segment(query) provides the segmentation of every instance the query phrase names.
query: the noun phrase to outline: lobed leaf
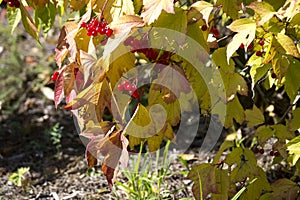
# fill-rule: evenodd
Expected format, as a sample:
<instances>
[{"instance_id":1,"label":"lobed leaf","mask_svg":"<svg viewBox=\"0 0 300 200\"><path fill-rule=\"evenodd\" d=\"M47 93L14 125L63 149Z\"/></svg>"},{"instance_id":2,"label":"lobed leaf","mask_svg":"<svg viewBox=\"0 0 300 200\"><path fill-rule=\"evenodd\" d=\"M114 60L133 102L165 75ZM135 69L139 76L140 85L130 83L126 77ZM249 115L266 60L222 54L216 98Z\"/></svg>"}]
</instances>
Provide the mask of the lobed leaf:
<instances>
[{"instance_id":1,"label":"lobed leaf","mask_svg":"<svg viewBox=\"0 0 300 200\"><path fill-rule=\"evenodd\" d=\"M143 19L147 24L152 24L160 15L162 11L163 10L167 12L168 13L175 13L174 11L174 7L173 0L144 0L143 3L144 7L144 11L140 14Z\"/></svg>"}]
</instances>

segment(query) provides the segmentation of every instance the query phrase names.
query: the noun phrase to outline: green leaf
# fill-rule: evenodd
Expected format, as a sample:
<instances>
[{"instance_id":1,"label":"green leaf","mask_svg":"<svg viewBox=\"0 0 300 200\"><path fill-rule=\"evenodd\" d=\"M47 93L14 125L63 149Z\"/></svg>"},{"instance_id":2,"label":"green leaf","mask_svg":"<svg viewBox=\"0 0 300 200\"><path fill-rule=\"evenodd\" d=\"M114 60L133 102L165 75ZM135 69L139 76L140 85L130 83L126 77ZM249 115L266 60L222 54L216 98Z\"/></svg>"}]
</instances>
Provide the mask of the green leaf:
<instances>
[{"instance_id":1,"label":"green leaf","mask_svg":"<svg viewBox=\"0 0 300 200\"><path fill-rule=\"evenodd\" d=\"M265 24L268 21L273 17L275 13L276 13L274 9L269 3L265 2L253 2L248 6L246 7L250 8L255 11L255 13L259 16L257 20L258 22L258 26Z\"/></svg>"},{"instance_id":2,"label":"green leaf","mask_svg":"<svg viewBox=\"0 0 300 200\"><path fill-rule=\"evenodd\" d=\"M300 136L296 137L290 141L286 144L287 148L287 149L292 156L293 156L292 165L295 165L298 160L299 160L300 156Z\"/></svg>"},{"instance_id":3,"label":"green leaf","mask_svg":"<svg viewBox=\"0 0 300 200\"><path fill-rule=\"evenodd\" d=\"M274 135L275 131L270 128L271 127L265 126L261 126L256 130L255 135L258 139L258 143L262 146L264 146L265 142L269 139Z\"/></svg>"},{"instance_id":4,"label":"green leaf","mask_svg":"<svg viewBox=\"0 0 300 200\"><path fill-rule=\"evenodd\" d=\"M294 59L292 59L291 61L290 59L290 64L286 73L283 80L285 89L291 101L292 102L293 102L297 94L300 87L300 63L298 60Z\"/></svg>"},{"instance_id":5,"label":"green leaf","mask_svg":"<svg viewBox=\"0 0 300 200\"><path fill-rule=\"evenodd\" d=\"M254 105L252 110L247 110L245 111L246 119L247 123L248 121L248 125L249 127L259 125L264 123L265 122L264 115L263 115L261 110Z\"/></svg>"},{"instance_id":6,"label":"green leaf","mask_svg":"<svg viewBox=\"0 0 300 200\"><path fill-rule=\"evenodd\" d=\"M226 108L226 117L224 125L224 127L228 128L232 126L233 124L233 119L235 119L237 123L241 123L240 124L244 121L245 117L244 110L237 97L235 97L231 102L227 103Z\"/></svg>"},{"instance_id":7,"label":"green leaf","mask_svg":"<svg viewBox=\"0 0 300 200\"><path fill-rule=\"evenodd\" d=\"M70 9L73 11L77 11L81 9L85 6L88 1L86 0L70 0Z\"/></svg>"},{"instance_id":8,"label":"green leaf","mask_svg":"<svg viewBox=\"0 0 300 200\"><path fill-rule=\"evenodd\" d=\"M277 40L279 44L283 47L286 52L286 54L291 55L297 58L300 58L300 55L296 46L295 45L293 40L288 36L284 34L280 33L278 33L277 36Z\"/></svg>"},{"instance_id":9,"label":"green leaf","mask_svg":"<svg viewBox=\"0 0 300 200\"><path fill-rule=\"evenodd\" d=\"M223 142L215 156L213 160L213 163L216 164L218 163L220 158L224 151L234 146L234 143L231 141L229 141L227 140Z\"/></svg>"},{"instance_id":10,"label":"green leaf","mask_svg":"<svg viewBox=\"0 0 300 200\"><path fill-rule=\"evenodd\" d=\"M200 27L201 21L199 21L199 22L191 24L190 23L187 27L187 35L196 41L201 45L201 47L207 51L208 51L208 46L205 38L204 37L203 31L201 29L201 25Z\"/></svg>"},{"instance_id":11,"label":"green leaf","mask_svg":"<svg viewBox=\"0 0 300 200\"><path fill-rule=\"evenodd\" d=\"M21 20L22 16L21 18L21 11L20 9L16 9L8 8L7 11L8 18L8 22L11 27L11 33L13 33L15 29Z\"/></svg>"},{"instance_id":12,"label":"green leaf","mask_svg":"<svg viewBox=\"0 0 300 200\"><path fill-rule=\"evenodd\" d=\"M237 11L241 10L241 9L240 5L239 5L237 0L217 0L217 5L222 5L223 11L229 16L233 19L237 19L238 18L238 14L239 12Z\"/></svg>"},{"instance_id":13,"label":"green leaf","mask_svg":"<svg viewBox=\"0 0 300 200\"><path fill-rule=\"evenodd\" d=\"M300 127L300 108L295 108L297 109L293 110L293 117L291 121L289 123L289 128L291 131L295 131L299 129Z\"/></svg>"},{"instance_id":14,"label":"green leaf","mask_svg":"<svg viewBox=\"0 0 300 200\"><path fill-rule=\"evenodd\" d=\"M38 34L38 30L35 25L30 15L24 6L21 4L20 6L22 19L23 25L25 29L35 40L39 42Z\"/></svg>"},{"instance_id":15,"label":"green leaf","mask_svg":"<svg viewBox=\"0 0 300 200\"><path fill-rule=\"evenodd\" d=\"M255 36L256 28L256 22L248 18L242 18L244 19L239 19L234 21L228 26L227 26L231 31L238 32L232 39L230 43L228 44L227 49L227 61L228 63L230 58L239 47L241 44L242 43L246 46L250 45L250 43L254 40Z\"/></svg>"},{"instance_id":16,"label":"green leaf","mask_svg":"<svg viewBox=\"0 0 300 200\"><path fill-rule=\"evenodd\" d=\"M50 3L47 3L43 8L39 8L35 10L35 16L34 14L35 19L35 23L38 28L39 30L41 26L45 35L46 35L52 26L54 22L56 14L56 8L54 4Z\"/></svg>"},{"instance_id":17,"label":"green leaf","mask_svg":"<svg viewBox=\"0 0 300 200\"><path fill-rule=\"evenodd\" d=\"M288 127L282 124L275 124L277 125L272 125L271 128L275 130L275 135L280 141L284 142L288 139L291 139L295 137L295 134L291 131L288 130Z\"/></svg>"}]
</instances>

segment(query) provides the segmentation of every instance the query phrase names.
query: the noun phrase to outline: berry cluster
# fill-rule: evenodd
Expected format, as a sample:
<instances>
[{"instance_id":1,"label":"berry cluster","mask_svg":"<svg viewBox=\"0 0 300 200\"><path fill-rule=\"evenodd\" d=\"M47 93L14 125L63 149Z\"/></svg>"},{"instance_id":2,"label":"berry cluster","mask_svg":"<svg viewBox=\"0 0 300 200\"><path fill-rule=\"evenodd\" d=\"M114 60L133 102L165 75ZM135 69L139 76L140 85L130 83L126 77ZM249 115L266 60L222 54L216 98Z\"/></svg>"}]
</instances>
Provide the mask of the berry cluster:
<instances>
[{"instance_id":1,"label":"berry cluster","mask_svg":"<svg viewBox=\"0 0 300 200\"><path fill-rule=\"evenodd\" d=\"M57 71L56 72L55 71L51 77L51 80L54 81L56 81L57 80L60 73Z\"/></svg>"},{"instance_id":2,"label":"berry cluster","mask_svg":"<svg viewBox=\"0 0 300 200\"><path fill-rule=\"evenodd\" d=\"M249 50L253 48L253 44L251 43L250 43L247 48ZM245 47L245 46L242 42L239 47L240 49L244 49Z\"/></svg>"},{"instance_id":3,"label":"berry cluster","mask_svg":"<svg viewBox=\"0 0 300 200\"><path fill-rule=\"evenodd\" d=\"M117 86L118 90L125 92L129 92L129 93L132 97L136 99L140 99L140 95L137 88L135 84L131 83L127 80L125 80L125 81Z\"/></svg>"},{"instance_id":4,"label":"berry cluster","mask_svg":"<svg viewBox=\"0 0 300 200\"><path fill-rule=\"evenodd\" d=\"M18 8L20 7L20 3L19 0L3 0L9 5L7 6Z\"/></svg>"},{"instance_id":5,"label":"berry cluster","mask_svg":"<svg viewBox=\"0 0 300 200\"><path fill-rule=\"evenodd\" d=\"M259 154L264 154L264 152L265 152L263 148L256 147L252 147L251 150L256 154L261 153ZM280 155L280 153L279 152L274 150L274 149L273 147L269 154L271 156L279 157Z\"/></svg>"},{"instance_id":6,"label":"berry cluster","mask_svg":"<svg viewBox=\"0 0 300 200\"><path fill-rule=\"evenodd\" d=\"M100 22L98 19L94 18L87 24L86 22L82 22L81 25L82 28L86 28L88 37L89 36L94 36L94 37L98 35L98 34L102 35L106 35L108 37L112 36L113 32L113 30L107 26L107 23L102 19Z\"/></svg>"},{"instance_id":7,"label":"berry cluster","mask_svg":"<svg viewBox=\"0 0 300 200\"><path fill-rule=\"evenodd\" d=\"M261 57L263 56L263 52L261 51L257 51L256 54L256 56ZM265 43L264 40L260 40L258 44L263 47Z\"/></svg>"},{"instance_id":8,"label":"berry cluster","mask_svg":"<svg viewBox=\"0 0 300 200\"><path fill-rule=\"evenodd\" d=\"M149 47L149 43L148 40L144 38L143 36L141 40L139 40L131 36L130 36L124 41L124 45L126 46L130 46L131 48L131 52L133 53L137 52L138 53L143 53L150 61L154 61L157 63L163 64L164 65L168 65L170 62L171 53L167 51L165 51L161 54L155 49Z\"/></svg>"}]
</instances>

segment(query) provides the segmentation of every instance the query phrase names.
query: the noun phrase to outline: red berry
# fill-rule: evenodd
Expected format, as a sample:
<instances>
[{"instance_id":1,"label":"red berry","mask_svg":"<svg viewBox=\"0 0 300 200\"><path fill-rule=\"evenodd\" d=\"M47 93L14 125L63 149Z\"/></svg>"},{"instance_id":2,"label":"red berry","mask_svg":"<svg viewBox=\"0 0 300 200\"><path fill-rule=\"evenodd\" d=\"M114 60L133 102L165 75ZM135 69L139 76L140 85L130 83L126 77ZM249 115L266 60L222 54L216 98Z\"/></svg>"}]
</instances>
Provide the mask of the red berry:
<instances>
[{"instance_id":1,"label":"red berry","mask_svg":"<svg viewBox=\"0 0 300 200\"><path fill-rule=\"evenodd\" d=\"M262 56L262 52L261 51L257 51L256 53L256 57L257 56L261 57Z\"/></svg>"},{"instance_id":2,"label":"red berry","mask_svg":"<svg viewBox=\"0 0 300 200\"><path fill-rule=\"evenodd\" d=\"M13 1L9 1L8 4L9 5L7 6L14 7L14 2Z\"/></svg>"},{"instance_id":3,"label":"red berry","mask_svg":"<svg viewBox=\"0 0 300 200\"><path fill-rule=\"evenodd\" d=\"M102 36L103 35L106 33L106 29L105 28L101 28L99 32Z\"/></svg>"},{"instance_id":4,"label":"red berry","mask_svg":"<svg viewBox=\"0 0 300 200\"><path fill-rule=\"evenodd\" d=\"M136 99L140 99L140 95L137 89L132 92L131 90L130 93L132 96L133 97Z\"/></svg>"},{"instance_id":5,"label":"red berry","mask_svg":"<svg viewBox=\"0 0 300 200\"><path fill-rule=\"evenodd\" d=\"M219 31L215 28L212 28L210 32L214 34L212 35L217 38L217 37L221 36L220 35Z\"/></svg>"},{"instance_id":6,"label":"red berry","mask_svg":"<svg viewBox=\"0 0 300 200\"><path fill-rule=\"evenodd\" d=\"M274 156L277 157L281 156L280 155L280 154L277 150L275 153L274 151Z\"/></svg>"},{"instance_id":7,"label":"red berry","mask_svg":"<svg viewBox=\"0 0 300 200\"><path fill-rule=\"evenodd\" d=\"M100 22L99 26L102 28L106 28L107 24L104 22Z\"/></svg>"},{"instance_id":8,"label":"red berry","mask_svg":"<svg viewBox=\"0 0 300 200\"><path fill-rule=\"evenodd\" d=\"M264 154L264 149L260 149L259 152L262 154Z\"/></svg>"},{"instance_id":9,"label":"red berry","mask_svg":"<svg viewBox=\"0 0 300 200\"><path fill-rule=\"evenodd\" d=\"M108 28L105 33L107 37L110 37L112 35L113 31L112 29Z\"/></svg>"},{"instance_id":10,"label":"red berry","mask_svg":"<svg viewBox=\"0 0 300 200\"><path fill-rule=\"evenodd\" d=\"M274 156L274 151L272 149L270 152L270 156Z\"/></svg>"},{"instance_id":11,"label":"red berry","mask_svg":"<svg viewBox=\"0 0 300 200\"><path fill-rule=\"evenodd\" d=\"M92 31L88 31L87 34L88 36L92 36Z\"/></svg>"},{"instance_id":12,"label":"red berry","mask_svg":"<svg viewBox=\"0 0 300 200\"><path fill-rule=\"evenodd\" d=\"M203 25L201 28L202 31L206 31L208 29L207 25Z\"/></svg>"},{"instance_id":13,"label":"red berry","mask_svg":"<svg viewBox=\"0 0 300 200\"><path fill-rule=\"evenodd\" d=\"M3 0L7 3L11 0Z\"/></svg>"},{"instance_id":14,"label":"red berry","mask_svg":"<svg viewBox=\"0 0 300 200\"><path fill-rule=\"evenodd\" d=\"M240 49L244 49L244 47L245 47L243 43L241 43L239 47Z\"/></svg>"},{"instance_id":15,"label":"red berry","mask_svg":"<svg viewBox=\"0 0 300 200\"><path fill-rule=\"evenodd\" d=\"M86 28L87 31L89 32L93 31L94 27L91 26L91 24L88 24Z\"/></svg>"},{"instance_id":16,"label":"red berry","mask_svg":"<svg viewBox=\"0 0 300 200\"><path fill-rule=\"evenodd\" d=\"M118 84L118 86L117 87L119 91L123 91L124 89L124 85L122 84Z\"/></svg>"},{"instance_id":17,"label":"red berry","mask_svg":"<svg viewBox=\"0 0 300 200\"><path fill-rule=\"evenodd\" d=\"M264 42L265 41L261 40L259 41L259 45L264 46Z\"/></svg>"},{"instance_id":18,"label":"red berry","mask_svg":"<svg viewBox=\"0 0 300 200\"><path fill-rule=\"evenodd\" d=\"M124 90L128 91L132 91L132 84L130 83L124 85Z\"/></svg>"},{"instance_id":19,"label":"red berry","mask_svg":"<svg viewBox=\"0 0 300 200\"><path fill-rule=\"evenodd\" d=\"M82 22L80 25L80 27L81 27L85 28L87 26L86 22Z\"/></svg>"},{"instance_id":20,"label":"red berry","mask_svg":"<svg viewBox=\"0 0 300 200\"><path fill-rule=\"evenodd\" d=\"M271 75L272 78L275 79L277 78L277 75L273 72Z\"/></svg>"},{"instance_id":21,"label":"red berry","mask_svg":"<svg viewBox=\"0 0 300 200\"><path fill-rule=\"evenodd\" d=\"M255 154L259 153L260 150L257 148L253 148L252 150Z\"/></svg>"},{"instance_id":22,"label":"red berry","mask_svg":"<svg viewBox=\"0 0 300 200\"><path fill-rule=\"evenodd\" d=\"M98 31L94 30L90 33L94 36L97 36L97 32Z\"/></svg>"},{"instance_id":23,"label":"red berry","mask_svg":"<svg viewBox=\"0 0 300 200\"><path fill-rule=\"evenodd\" d=\"M59 72L58 71L54 72L54 73L51 77L52 82L53 81L56 81L59 75Z\"/></svg>"},{"instance_id":24,"label":"red berry","mask_svg":"<svg viewBox=\"0 0 300 200\"><path fill-rule=\"evenodd\" d=\"M94 27L97 27L99 23L99 21L98 20L94 18L91 23Z\"/></svg>"}]
</instances>

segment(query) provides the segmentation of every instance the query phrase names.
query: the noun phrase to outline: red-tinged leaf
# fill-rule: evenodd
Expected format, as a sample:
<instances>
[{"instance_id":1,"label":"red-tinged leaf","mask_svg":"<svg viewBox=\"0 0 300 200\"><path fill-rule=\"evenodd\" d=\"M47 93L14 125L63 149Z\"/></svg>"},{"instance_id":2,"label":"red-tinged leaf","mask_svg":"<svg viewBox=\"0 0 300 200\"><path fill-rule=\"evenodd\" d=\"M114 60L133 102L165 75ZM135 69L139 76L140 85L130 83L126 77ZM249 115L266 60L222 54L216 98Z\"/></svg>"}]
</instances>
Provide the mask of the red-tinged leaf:
<instances>
[{"instance_id":1,"label":"red-tinged leaf","mask_svg":"<svg viewBox=\"0 0 300 200\"><path fill-rule=\"evenodd\" d=\"M177 98L179 98L181 93L185 93L186 94L190 92L191 90L190 85L187 79L183 70L179 67L175 65L170 65L172 66L165 67L160 73L158 77L153 83L155 83L154 87L152 88L155 90L160 90L165 96L164 95L165 99L166 100L170 98L172 99L169 103L173 103ZM170 94L173 93L174 95ZM164 101L167 102L169 101Z\"/></svg>"},{"instance_id":2,"label":"red-tinged leaf","mask_svg":"<svg viewBox=\"0 0 300 200\"><path fill-rule=\"evenodd\" d=\"M149 24L153 23L160 15L162 11L163 10L164 10L168 13L175 13L174 11L174 7L173 0L144 0L143 2L144 6L144 10L141 14L141 16L146 23Z\"/></svg>"},{"instance_id":3,"label":"red-tinged leaf","mask_svg":"<svg viewBox=\"0 0 300 200\"><path fill-rule=\"evenodd\" d=\"M86 84L88 79L93 77L92 76L94 75L93 68L97 61L97 59L92 55L84 51L80 50L80 61L83 68L84 76L84 85Z\"/></svg>"},{"instance_id":4,"label":"red-tinged leaf","mask_svg":"<svg viewBox=\"0 0 300 200\"><path fill-rule=\"evenodd\" d=\"M102 83L94 83L79 93L75 99L67 104L64 108L64 109L68 110L72 110L77 109L87 103L89 103L96 104L102 87Z\"/></svg>"},{"instance_id":5,"label":"red-tinged leaf","mask_svg":"<svg viewBox=\"0 0 300 200\"><path fill-rule=\"evenodd\" d=\"M54 94L54 100L55 106L57 109L58 104L63 100L64 94L64 78L63 73L66 66L64 66L60 71L57 79L55 83Z\"/></svg>"},{"instance_id":6,"label":"red-tinged leaf","mask_svg":"<svg viewBox=\"0 0 300 200\"><path fill-rule=\"evenodd\" d=\"M23 5L21 1L20 4L20 6L22 19L23 25L25 29L35 40L39 42L38 33L39 33L38 30L35 25L30 15L26 9Z\"/></svg>"},{"instance_id":7,"label":"red-tinged leaf","mask_svg":"<svg viewBox=\"0 0 300 200\"><path fill-rule=\"evenodd\" d=\"M113 29L114 34L118 34L124 31L124 30L131 29L137 27L142 27L144 25L144 21L139 17L134 15L124 15L126 16L121 16L117 21L113 21L110 25L110 28Z\"/></svg>"},{"instance_id":8,"label":"red-tinged leaf","mask_svg":"<svg viewBox=\"0 0 300 200\"><path fill-rule=\"evenodd\" d=\"M63 73L64 81L63 80L64 90L64 95L67 96L68 96L73 89L74 85L75 78L74 71L74 67L78 66L75 64L77 63L72 63L68 65L67 65Z\"/></svg>"},{"instance_id":9,"label":"red-tinged leaf","mask_svg":"<svg viewBox=\"0 0 300 200\"><path fill-rule=\"evenodd\" d=\"M273 7L269 3L265 2L253 2L248 6L246 7L250 8L255 11L255 12L258 16L257 23L258 26L262 25L271 19L274 15L276 13Z\"/></svg>"},{"instance_id":10,"label":"red-tinged leaf","mask_svg":"<svg viewBox=\"0 0 300 200\"><path fill-rule=\"evenodd\" d=\"M108 139L103 142L99 143L97 147L100 151L105 157L102 162L102 170L108 182L110 188L112 188L114 180L115 180L117 173L117 168L119 164L119 161L122 155L123 150L123 146L122 139L124 139L124 137L122 137L122 132L123 131L119 130L114 132L110 135Z\"/></svg>"},{"instance_id":11,"label":"red-tinged leaf","mask_svg":"<svg viewBox=\"0 0 300 200\"><path fill-rule=\"evenodd\" d=\"M73 22L66 24L61 30L61 31L57 44L55 51L56 52L55 57L56 62L59 67L61 67L61 65L68 53L72 54L75 59L74 54L76 54L76 44L74 40L74 36L76 32L77 28L77 23Z\"/></svg>"}]
</instances>

